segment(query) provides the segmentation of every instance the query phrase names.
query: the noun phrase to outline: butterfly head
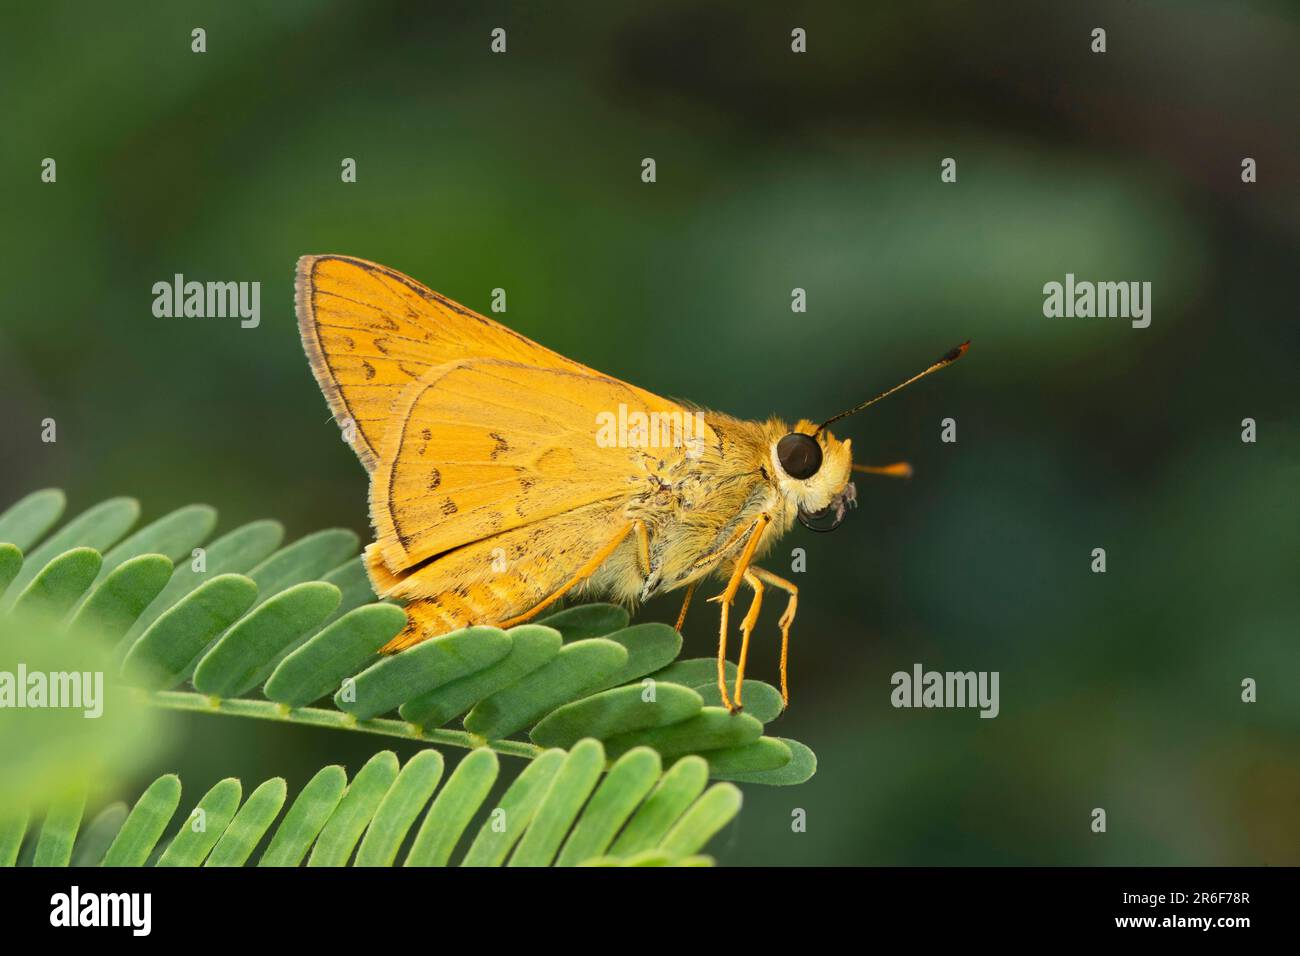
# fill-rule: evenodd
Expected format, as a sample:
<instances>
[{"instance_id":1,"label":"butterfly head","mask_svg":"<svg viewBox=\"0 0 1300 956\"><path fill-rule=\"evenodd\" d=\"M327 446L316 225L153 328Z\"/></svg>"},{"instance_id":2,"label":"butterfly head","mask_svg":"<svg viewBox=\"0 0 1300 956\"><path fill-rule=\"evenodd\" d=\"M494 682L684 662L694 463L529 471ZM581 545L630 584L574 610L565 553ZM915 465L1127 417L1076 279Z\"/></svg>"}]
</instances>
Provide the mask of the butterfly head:
<instances>
[{"instance_id":1,"label":"butterfly head","mask_svg":"<svg viewBox=\"0 0 1300 956\"><path fill-rule=\"evenodd\" d=\"M837 440L832 433L807 420L797 422L792 431L774 436L770 449L770 457L777 487L789 505L796 510L800 523L816 531L831 531L841 523L848 509L856 506L856 488L850 480L852 469L851 440Z\"/></svg>"}]
</instances>

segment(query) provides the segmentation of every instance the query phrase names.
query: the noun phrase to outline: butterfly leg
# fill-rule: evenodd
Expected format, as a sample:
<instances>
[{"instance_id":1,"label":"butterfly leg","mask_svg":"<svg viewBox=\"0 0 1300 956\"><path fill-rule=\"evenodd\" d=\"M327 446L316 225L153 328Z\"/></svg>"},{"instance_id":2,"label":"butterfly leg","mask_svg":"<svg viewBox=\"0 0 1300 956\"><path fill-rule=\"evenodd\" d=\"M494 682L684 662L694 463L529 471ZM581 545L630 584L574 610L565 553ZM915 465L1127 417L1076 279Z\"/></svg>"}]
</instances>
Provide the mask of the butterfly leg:
<instances>
[{"instance_id":1,"label":"butterfly leg","mask_svg":"<svg viewBox=\"0 0 1300 956\"><path fill-rule=\"evenodd\" d=\"M634 521L633 525L636 534L638 565L643 577L649 578L653 571L651 564L651 559L649 543L649 535L644 522L638 519Z\"/></svg>"},{"instance_id":2,"label":"butterfly leg","mask_svg":"<svg viewBox=\"0 0 1300 956\"><path fill-rule=\"evenodd\" d=\"M629 522L624 526L562 585L532 608L495 626L505 629L527 621L546 608L558 601L567 593L579 584L593 575L635 528L642 523L638 520Z\"/></svg>"},{"instance_id":3,"label":"butterfly leg","mask_svg":"<svg viewBox=\"0 0 1300 956\"><path fill-rule=\"evenodd\" d=\"M738 663L737 675L734 687L734 698L737 711L742 708L742 691L750 637L759 615L765 588L762 582L753 572L753 568L747 568L743 576L744 581L753 589L753 599L747 613L740 626L742 633L742 643Z\"/></svg>"},{"instance_id":4,"label":"butterfly leg","mask_svg":"<svg viewBox=\"0 0 1300 956\"><path fill-rule=\"evenodd\" d=\"M688 575L693 575L709 568L714 565L743 541L754 526L750 524L748 528L743 527L736 530L720 548L709 554L702 556L694 561L688 570Z\"/></svg>"},{"instance_id":5,"label":"butterfly leg","mask_svg":"<svg viewBox=\"0 0 1300 956\"><path fill-rule=\"evenodd\" d=\"M784 706L788 706L789 700L787 673L789 634L797 609L798 588L793 583L766 570L755 566L752 570L754 574L768 584L787 592L789 596L786 608L779 621L782 637L780 660L780 687Z\"/></svg>"},{"instance_id":6,"label":"butterfly leg","mask_svg":"<svg viewBox=\"0 0 1300 956\"><path fill-rule=\"evenodd\" d=\"M684 624L691 601L697 584L693 582L688 585L684 601L675 626L675 629L680 633Z\"/></svg>"},{"instance_id":7,"label":"butterfly leg","mask_svg":"<svg viewBox=\"0 0 1300 956\"><path fill-rule=\"evenodd\" d=\"M733 714L739 711L739 706L732 703L727 687L725 670L729 616L730 607L739 588L745 572L753 558L754 553L771 518L768 514L764 513L759 516L746 533L747 540L744 549L734 565L727 587L723 592L709 600L719 602L721 606L718 657L718 681L722 703Z\"/></svg>"}]
</instances>

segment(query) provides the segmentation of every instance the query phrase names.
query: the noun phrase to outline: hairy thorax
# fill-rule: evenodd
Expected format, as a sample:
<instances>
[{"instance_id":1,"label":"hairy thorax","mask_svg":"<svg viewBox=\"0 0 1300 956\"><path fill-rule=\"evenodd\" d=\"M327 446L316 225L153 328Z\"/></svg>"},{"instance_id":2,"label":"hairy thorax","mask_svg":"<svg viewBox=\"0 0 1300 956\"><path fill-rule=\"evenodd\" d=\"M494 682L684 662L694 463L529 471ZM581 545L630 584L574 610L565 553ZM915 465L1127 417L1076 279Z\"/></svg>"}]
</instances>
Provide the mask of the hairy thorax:
<instances>
[{"instance_id":1,"label":"hairy thorax","mask_svg":"<svg viewBox=\"0 0 1300 956\"><path fill-rule=\"evenodd\" d=\"M710 442L665 454L634 450L631 456L635 471L623 516L643 523L647 532L648 567L640 552L640 542L629 538L591 582L591 591L602 590L619 600L632 603L684 586L715 572L728 570L740 554L740 546L728 547L765 512L773 519L757 546L756 557L765 554L794 521L770 478L766 461L768 450L764 426L712 413L704 413L710 429Z\"/></svg>"}]
</instances>

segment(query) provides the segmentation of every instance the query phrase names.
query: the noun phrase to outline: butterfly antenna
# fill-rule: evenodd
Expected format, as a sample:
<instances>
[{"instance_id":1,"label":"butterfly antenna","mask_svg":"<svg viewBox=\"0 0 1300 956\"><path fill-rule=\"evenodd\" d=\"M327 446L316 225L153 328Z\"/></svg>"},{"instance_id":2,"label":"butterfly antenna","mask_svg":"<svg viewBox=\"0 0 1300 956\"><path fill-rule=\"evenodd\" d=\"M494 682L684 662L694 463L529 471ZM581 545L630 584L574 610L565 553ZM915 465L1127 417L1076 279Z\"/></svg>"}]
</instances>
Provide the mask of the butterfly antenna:
<instances>
[{"instance_id":1,"label":"butterfly antenna","mask_svg":"<svg viewBox=\"0 0 1300 956\"><path fill-rule=\"evenodd\" d=\"M829 425L841 419L857 413L926 376L953 363L963 355L968 349L970 344L969 340L952 349L937 361L922 371L903 382L852 408L828 419L819 426L814 434L818 434Z\"/></svg>"}]
</instances>

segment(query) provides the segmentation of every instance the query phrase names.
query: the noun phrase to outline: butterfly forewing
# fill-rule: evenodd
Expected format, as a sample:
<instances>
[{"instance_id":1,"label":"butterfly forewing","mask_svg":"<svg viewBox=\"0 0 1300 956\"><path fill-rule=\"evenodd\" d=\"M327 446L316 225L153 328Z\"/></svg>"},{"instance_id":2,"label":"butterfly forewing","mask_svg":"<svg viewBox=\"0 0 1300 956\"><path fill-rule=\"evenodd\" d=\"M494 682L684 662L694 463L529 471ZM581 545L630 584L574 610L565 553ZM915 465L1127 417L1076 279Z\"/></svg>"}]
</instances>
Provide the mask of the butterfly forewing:
<instances>
[{"instance_id":1,"label":"butterfly forewing","mask_svg":"<svg viewBox=\"0 0 1300 956\"><path fill-rule=\"evenodd\" d=\"M468 358L496 357L544 368L561 368L590 372L581 365L433 292L420 283L392 269L359 258L328 256L304 256L298 261L296 294L299 329L314 374L339 424L354 423L356 432L352 445L367 470L374 471L395 406L403 391L438 365Z\"/></svg>"},{"instance_id":2,"label":"butterfly forewing","mask_svg":"<svg viewBox=\"0 0 1300 956\"><path fill-rule=\"evenodd\" d=\"M603 447L597 439L599 413L621 405L669 414L676 406L625 384L595 375L529 367L495 360L479 360L441 367L410 393L372 483L372 512L386 565L397 571L473 541L560 515L596 501L623 501L633 493L641 451L622 447Z\"/></svg>"}]
</instances>

